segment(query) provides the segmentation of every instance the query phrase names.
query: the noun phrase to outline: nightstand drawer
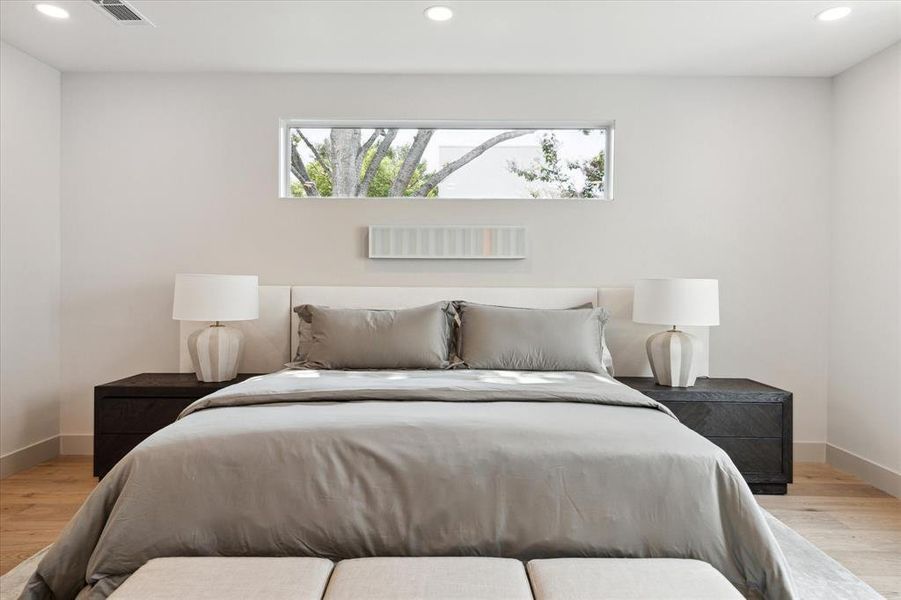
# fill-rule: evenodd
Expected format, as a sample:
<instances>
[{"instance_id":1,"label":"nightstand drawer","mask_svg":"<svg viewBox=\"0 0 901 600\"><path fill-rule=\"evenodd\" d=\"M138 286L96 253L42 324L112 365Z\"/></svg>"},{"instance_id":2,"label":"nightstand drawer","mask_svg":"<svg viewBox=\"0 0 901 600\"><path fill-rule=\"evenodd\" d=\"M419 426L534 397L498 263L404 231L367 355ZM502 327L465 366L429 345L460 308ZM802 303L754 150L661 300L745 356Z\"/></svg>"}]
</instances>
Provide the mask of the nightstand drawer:
<instances>
[{"instance_id":1,"label":"nightstand drawer","mask_svg":"<svg viewBox=\"0 0 901 600\"><path fill-rule=\"evenodd\" d=\"M97 427L100 434L147 434L152 433L174 422L181 411L196 399L192 398L118 397L110 396L97 400L97 406L95 406Z\"/></svg>"},{"instance_id":2,"label":"nightstand drawer","mask_svg":"<svg viewBox=\"0 0 901 600\"><path fill-rule=\"evenodd\" d=\"M129 452L142 441L152 434L110 434L94 436L94 460L93 471L95 477L102 477L111 469Z\"/></svg>"},{"instance_id":3,"label":"nightstand drawer","mask_svg":"<svg viewBox=\"0 0 901 600\"><path fill-rule=\"evenodd\" d=\"M782 440L778 438L752 438L730 437L709 437L710 441L714 443L727 452L735 465L742 474L762 473L771 474L777 474L782 473Z\"/></svg>"},{"instance_id":4,"label":"nightstand drawer","mask_svg":"<svg viewBox=\"0 0 901 600\"><path fill-rule=\"evenodd\" d=\"M702 435L725 450L755 493L772 494L785 494L792 479L792 393L751 380L736 378L698 378L694 387L677 388L658 385L652 377L620 377L618 381L668 406L684 425Z\"/></svg>"},{"instance_id":5,"label":"nightstand drawer","mask_svg":"<svg viewBox=\"0 0 901 600\"><path fill-rule=\"evenodd\" d=\"M151 434L173 423L182 410L198 399L253 376L252 374L241 374L233 380L224 382L199 382L194 373L144 373L96 386L94 390L94 474L101 477L138 444Z\"/></svg>"},{"instance_id":6,"label":"nightstand drawer","mask_svg":"<svg viewBox=\"0 0 901 600\"><path fill-rule=\"evenodd\" d=\"M695 401L665 401L664 404L688 427L705 436L771 437L781 438L783 430L782 404L778 403L699 402Z\"/></svg>"}]
</instances>

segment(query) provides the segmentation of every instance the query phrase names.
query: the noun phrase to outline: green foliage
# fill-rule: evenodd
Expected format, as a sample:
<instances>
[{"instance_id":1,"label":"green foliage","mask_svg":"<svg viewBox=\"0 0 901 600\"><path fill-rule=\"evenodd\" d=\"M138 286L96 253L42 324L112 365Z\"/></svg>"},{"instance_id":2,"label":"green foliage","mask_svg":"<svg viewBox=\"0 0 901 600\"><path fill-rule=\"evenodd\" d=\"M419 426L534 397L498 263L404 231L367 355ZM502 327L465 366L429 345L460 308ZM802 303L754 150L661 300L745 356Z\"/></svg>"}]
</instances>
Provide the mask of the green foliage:
<instances>
[{"instance_id":1,"label":"green foliage","mask_svg":"<svg viewBox=\"0 0 901 600\"><path fill-rule=\"evenodd\" d=\"M601 196L604 190L605 156L603 151L587 160L562 162L559 156L559 141L553 133L542 135L540 139L541 158L533 160L528 166L520 166L514 161L508 161L507 166L509 171L531 183L549 184L554 190L554 194L562 198L596 198ZM547 186L538 186L530 190L530 196L539 198ZM573 180L574 172L581 174L584 180L579 186ZM589 129L581 132L586 135L591 134Z\"/></svg>"},{"instance_id":2,"label":"green foliage","mask_svg":"<svg viewBox=\"0 0 901 600\"><path fill-rule=\"evenodd\" d=\"M404 145L397 149L391 148L380 163L367 193L368 197L384 197L388 196L390 186L396 177L399 171L404 159L409 151L409 145ZM414 196L415 191L433 174L428 171L427 161L421 161L415 168L409 184L402 195L406 197ZM361 178L376 154L376 148L374 147L369 150L364 158L361 173ZM437 197L437 189L433 189L426 197Z\"/></svg>"},{"instance_id":3,"label":"green foliage","mask_svg":"<svg viewBox=\"0 0 901 600\"><path fill-rule=\"evenodd\" d=\"M332 182L329 173L323 164L322 164L317 160L308 164L307 169L309 176L316 185L319 192L320 196L331 196L332 192Z\"/></svg>"},{"instance_id":4,"label":"green foliage","mask_svg":"<svg viewBox=\"0 0 901 600\"><path fill-rule=\"evenodd\" d=\"M387 197L391 184L396 177L409 150L409 145L405 145L398 148L390 148L379 164L366 195L370 197ZM306 166L308 174L317 187L320 195L325 197L331 196L333 187L329 171L319 160L312 160ZM428 170L427 161L421 161L416 167L408 185L403 195L408 198L414 196L415 192L433 173ZM369 149L364 157L361 168L360 177L361 181L375 156L378 144L376 143ZM293 196L298 197L307 196L302 184L297 181L292 181L291 188ZM326 140L315 149L323 159L330 156L329 142ZM439 191L435 187L426 197L432 198L437 197ZM299 142L297 137L295 144Z\"/></svg>"}]
</instances>

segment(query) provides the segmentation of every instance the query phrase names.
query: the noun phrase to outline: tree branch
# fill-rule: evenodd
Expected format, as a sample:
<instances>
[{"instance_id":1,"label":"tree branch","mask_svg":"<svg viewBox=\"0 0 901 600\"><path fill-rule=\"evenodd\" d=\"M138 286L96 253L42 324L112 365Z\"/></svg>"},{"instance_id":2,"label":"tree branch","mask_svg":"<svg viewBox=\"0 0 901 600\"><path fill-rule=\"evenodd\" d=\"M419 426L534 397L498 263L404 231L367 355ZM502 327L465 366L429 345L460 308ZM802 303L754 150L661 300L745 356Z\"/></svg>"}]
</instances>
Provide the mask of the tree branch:
<instances>
[{"instance_id":1,"label":"tree branch","mask_svg":"<svg viewBox=\"0 0 901 600\"><path fill-rule=\"evenodd\" d=\"M535 130L515 130L502 133L495 136L477 146L456 160L446 164L436 172L416 191L415 196L420 197L424 197L443 180L452 173L473 160L485 152L492 147L504 141L532 133Z\"/></svg>"},{"instance_id":2,"label":"tree branch","mask_svg":"<svg viewBox=\"0 0 901 600\"><path fill-rule=\"evenodd\" d=\"M324 159L319 152L315 147L299 130L295 130L299 137L311 151L313 155L315 160L320 163L324 170L331 176L331 168L329 163Z\"/></svg>"},{"instance_id":3,"label":"tree branch","mask_svg":"<svg viewBox=\"0 0 901 600\"><path fill-rule=\"evenodd\" d=\"M403 196L418 165L435 129L419 129L407 153L395 179L390 186L388 195L392 197L398 197Z\"/></svg>"},{"instance_id":4,"label":"tree branch","mask_svg":"<svg viewBox=\"0 0 901 600\"><path fill-rule=\"evenodd\" d=\"M332 128L330 134L330 146L332 169L332 195L336 197L354 197L356 191L360 181L361 162L358 153L361 137L361 130L357 128Z\"/></svg>"},{"instance_id":5,"label":"tree branch","mask_svg":"<svg viewBox=\"0 0 901 600\"><path fill-rule=\"evenodd\" d=\"M376 140L380 134L381 134L386 130L380 129L375 129L371 135L366 141L365 143L361 145L357 153L358 157L365 157L365 155Z\"/></svg>"},{"instance_id":6,"label":"tree branch","mask_svg":"<svg viewBox=\"0 0 901 600\"><path fill-rule=\"evenodd\" d=\"M302 159L297 151L296 146L292 144L291 153L291 169L293 174L300 182L308 196L320 196L317 186L308 173Z\"/></svg>"},{"instance_id":7,"label":"tree branch","mask_svg":"<svg viewBox=\"0 0 901 600\"><path fill-rule=\"evenodd\" d=\"M384 130L384 135L379 143L375 153L366 170L358 188L357 197L364 197L368 195L368 191L382 161L388 153L393 142L398 132L397 129Z\"/></svg>"}]
</instances>

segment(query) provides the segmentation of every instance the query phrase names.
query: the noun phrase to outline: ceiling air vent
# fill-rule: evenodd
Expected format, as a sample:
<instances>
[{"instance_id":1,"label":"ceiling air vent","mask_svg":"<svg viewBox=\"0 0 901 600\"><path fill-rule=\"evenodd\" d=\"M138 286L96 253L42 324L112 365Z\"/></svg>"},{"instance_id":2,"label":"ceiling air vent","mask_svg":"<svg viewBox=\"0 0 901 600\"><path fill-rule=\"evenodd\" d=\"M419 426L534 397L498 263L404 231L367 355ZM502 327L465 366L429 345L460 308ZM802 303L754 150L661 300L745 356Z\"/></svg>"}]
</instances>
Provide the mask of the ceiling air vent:
<instances>
[{"instance_id":1,"label":"ceiling air vent","mask_svg":"<svg viewBox=\"0 0 901 600\"><path fill-rule=\"evenodd\" d=\"M134 8L122 0L92 0L93 4L97 6L101 11L113 20L122 25L154 25L147 18L142 15Z\"/></svg>"}]
</instances>

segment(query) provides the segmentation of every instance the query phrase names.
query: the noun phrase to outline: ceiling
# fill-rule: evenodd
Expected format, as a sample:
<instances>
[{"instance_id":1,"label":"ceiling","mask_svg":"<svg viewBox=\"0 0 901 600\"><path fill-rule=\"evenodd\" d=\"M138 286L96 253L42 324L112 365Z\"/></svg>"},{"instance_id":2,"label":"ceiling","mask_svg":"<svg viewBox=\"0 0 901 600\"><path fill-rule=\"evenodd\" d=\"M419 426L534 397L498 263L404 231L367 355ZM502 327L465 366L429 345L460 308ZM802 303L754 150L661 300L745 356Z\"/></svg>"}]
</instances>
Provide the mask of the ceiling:
<instances>
[{"instance_id":1,"label":"ceiling","mask_svg":"<svg viewBox=\"0 0 901 600\"><path fill-rule=\"evenodd\" d=\"M642 75L831 76L901 39L901 1L601 1L396 0L392 1L136 0L129 2L153 22L157 27L128 27L113 22L88 0L48 1L66 8L72 15L68 20L54 20L36 12L32 0L1 0L0 5L0 38L62 71L211 71L351 73L593 73ZM815 13L834 5L850 5L854 11L844 20L826 23L814 20ZM455 9L455 18L439 24L425 19L423 9L439 2Z\"/></svg>"}]
</instances>

